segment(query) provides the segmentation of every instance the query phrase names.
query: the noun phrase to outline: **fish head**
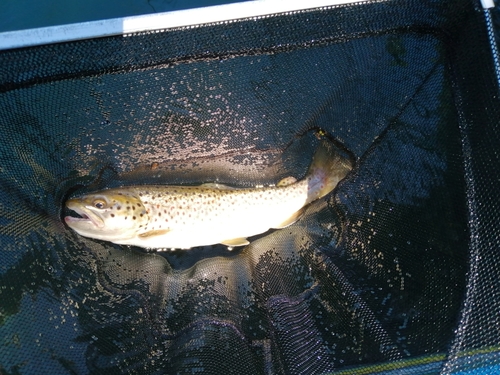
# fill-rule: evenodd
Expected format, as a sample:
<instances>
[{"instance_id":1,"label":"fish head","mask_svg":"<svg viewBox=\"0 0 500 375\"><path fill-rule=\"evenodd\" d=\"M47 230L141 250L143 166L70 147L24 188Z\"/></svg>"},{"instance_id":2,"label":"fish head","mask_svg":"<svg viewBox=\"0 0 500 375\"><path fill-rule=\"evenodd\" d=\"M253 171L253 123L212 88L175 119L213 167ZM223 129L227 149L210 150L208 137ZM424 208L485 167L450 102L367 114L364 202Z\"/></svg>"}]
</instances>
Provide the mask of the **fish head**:
<instances>
[{"instance_id":1,"label":"fish head","mask_svg":"<svg viewBox=\"0 0 500 375\"><path fill-rule=\"evenodd\" d=\"M68 226L82 236L114 242L119 243L119 241L126 240L134 237L141 228L147 225L148 219L148 214L140 198L130 193L119 193L111 191L103 191L98 193L85 195L78 198L69 199L66 203L66 207L77 213L80 217L70 216L65 216L65 221Z\"/></svg>"}]
</instances>

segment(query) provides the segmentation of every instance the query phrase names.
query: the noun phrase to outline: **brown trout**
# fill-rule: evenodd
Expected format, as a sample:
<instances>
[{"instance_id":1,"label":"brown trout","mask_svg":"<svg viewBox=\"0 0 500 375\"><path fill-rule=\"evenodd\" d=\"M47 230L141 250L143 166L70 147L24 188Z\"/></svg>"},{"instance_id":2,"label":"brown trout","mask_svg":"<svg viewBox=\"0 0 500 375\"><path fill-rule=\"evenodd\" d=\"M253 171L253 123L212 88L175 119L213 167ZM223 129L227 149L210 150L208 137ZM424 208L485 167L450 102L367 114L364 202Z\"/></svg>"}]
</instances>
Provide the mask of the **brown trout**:
<instances>
[{"instance_id":1,"label":"brown trout","mask_svg":"<svg viewBox=\"0 0 500 375\"><path fill-rule=\"evenodd\" d=\"M155 249L188 249L194 247L221 243L229 247L249 245L247 238L267 231L272 228L283 228L298 220L305 206L331 192L353 167L351 161L342 155L332 143L323 140L314 155L306 177L299 181L289 177L282 180L276 186L249 188L238 188L212 183L195 186L149 185L129 186L104 190L68 200L65 205L82 217L66 216L65 221L68 226L83 236L124 245L130 245Z\"/></svg>"}]
</instances>

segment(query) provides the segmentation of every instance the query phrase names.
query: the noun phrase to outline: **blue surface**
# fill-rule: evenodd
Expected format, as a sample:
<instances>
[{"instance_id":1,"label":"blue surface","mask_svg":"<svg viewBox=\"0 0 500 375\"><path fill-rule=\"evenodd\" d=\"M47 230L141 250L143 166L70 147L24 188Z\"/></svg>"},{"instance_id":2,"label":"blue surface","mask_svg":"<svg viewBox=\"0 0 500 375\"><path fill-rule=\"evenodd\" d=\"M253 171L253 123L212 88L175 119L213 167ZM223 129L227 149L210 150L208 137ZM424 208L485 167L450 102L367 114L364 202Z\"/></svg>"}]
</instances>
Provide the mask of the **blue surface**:
<instances>
[{"instance_id":1,"label":"blue surface","mask_svg":"<svg viewBox=\"0 0 500 375\"><path fill-rule=\"evenodd\" d=\"M467 371L461 371L459 372L453 374L455 375L487 375L500 374L500 365L498 365L494 366L484 367Z\"/></svg>"},{"instance_id":2,"label":"blue surface","mask_svg":"<svg viewBox=\"0 0 500 375\"><path fill-rule=\"evenodd\" d=\"M164 0L77 0L73 1L61 0L2 0L0 4L0 32L66 24L120 17L154 13L201 7L240 2L245 0Z\"/></svg>"}]
</instances>

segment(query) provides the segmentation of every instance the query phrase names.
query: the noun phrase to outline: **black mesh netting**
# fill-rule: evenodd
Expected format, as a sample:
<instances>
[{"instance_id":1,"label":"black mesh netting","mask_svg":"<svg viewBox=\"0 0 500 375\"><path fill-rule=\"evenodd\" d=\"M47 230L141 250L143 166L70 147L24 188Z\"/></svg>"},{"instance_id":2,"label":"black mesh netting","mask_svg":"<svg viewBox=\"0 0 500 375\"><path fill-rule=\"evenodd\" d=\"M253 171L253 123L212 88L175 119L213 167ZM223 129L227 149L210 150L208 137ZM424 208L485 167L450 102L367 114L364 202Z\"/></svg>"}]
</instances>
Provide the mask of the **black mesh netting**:
<instances>
[{"instance_id":1,"label":"black mesh netting","mask_svg":"<svg viewBox=\"0 0 500 375\"><path fill-rule=\"evenodd\" d=\"M322 9L203 26L2 51L0 59L0 374L336 374L403 373L412 374L493 373L500 363L499 214L499 91L492 47L495 17L482 10L478 1L451 1L393 0ZM355 167L331 194L309 206L304 216L292 226L252 238L249 246L231 251L221 245L170 252L154 252L81 237L62 223L65 199L87 192L125 185L216 182L247 187L272 184L287 176L303 178L317 144L318 131L341 143L356 159Z\"/></svg>"}]
</instances>

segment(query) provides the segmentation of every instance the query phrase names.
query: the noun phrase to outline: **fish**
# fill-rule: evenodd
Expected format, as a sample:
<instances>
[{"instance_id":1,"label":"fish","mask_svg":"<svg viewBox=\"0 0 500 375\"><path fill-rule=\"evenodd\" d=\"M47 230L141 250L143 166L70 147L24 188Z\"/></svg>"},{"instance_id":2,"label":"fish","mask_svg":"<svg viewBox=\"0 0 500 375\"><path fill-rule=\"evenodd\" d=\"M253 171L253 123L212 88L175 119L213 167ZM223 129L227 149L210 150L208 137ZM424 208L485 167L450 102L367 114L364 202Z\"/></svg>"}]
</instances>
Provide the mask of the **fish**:
<instances>
[{"instance_id":1,"label":"fish","mask_svg":"<svg viewBox=\"0 0 500 375\"><path fill-rule=\"evenodd\" d=\"M248 238L275 229L287 227L298 220L308 205L330 193L353 167L353 162L332 142L323 140L315 151L312 161L305 177L299 181L292 177L286 177L273 186L261 186L250 188L236 187L215 183L205 183L193 186L173 185L135 185L107 189L66 200L66 207L80 216L67 215L64 219L67 226L82 236L123 245L137 246L148 249L189 249L195 247L222 244L231 248L249 245Z\"/></svg>"}]
</instances>

